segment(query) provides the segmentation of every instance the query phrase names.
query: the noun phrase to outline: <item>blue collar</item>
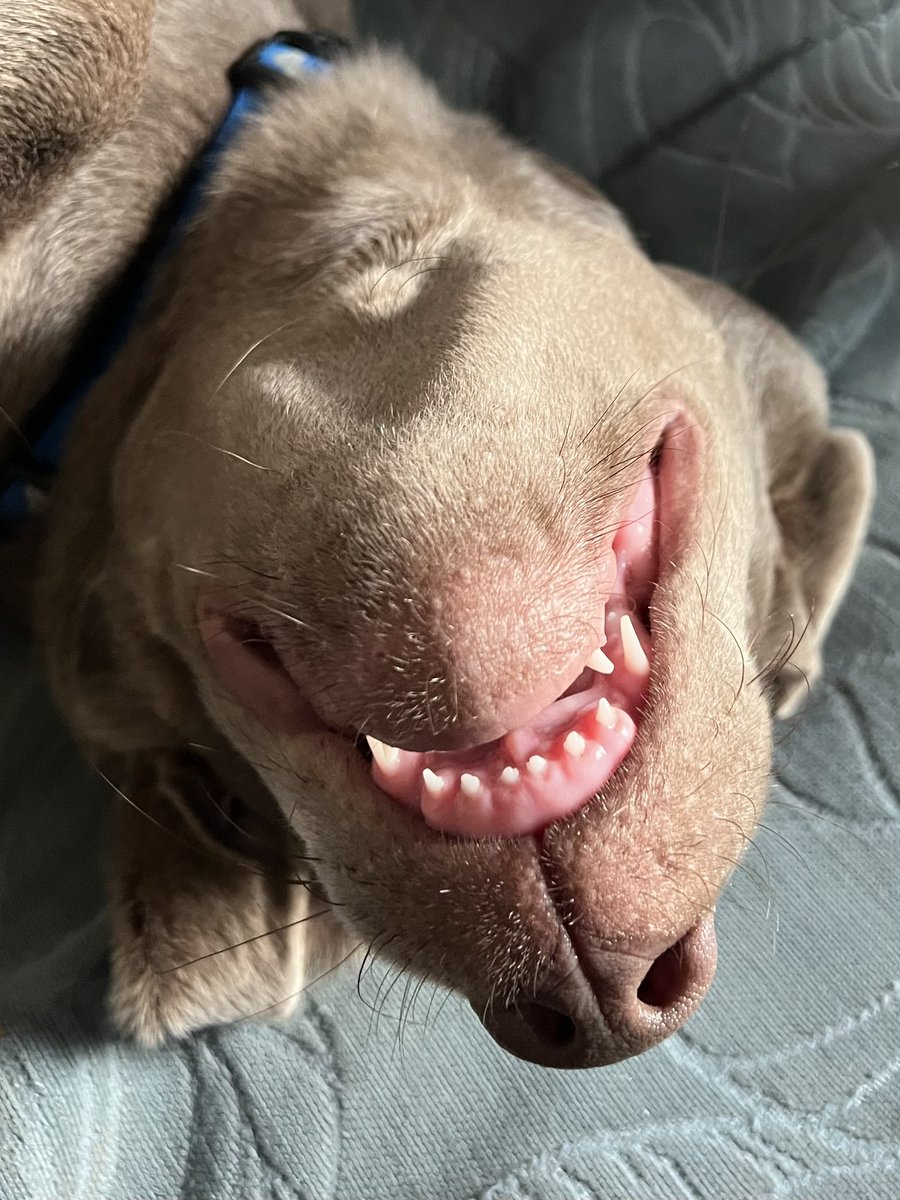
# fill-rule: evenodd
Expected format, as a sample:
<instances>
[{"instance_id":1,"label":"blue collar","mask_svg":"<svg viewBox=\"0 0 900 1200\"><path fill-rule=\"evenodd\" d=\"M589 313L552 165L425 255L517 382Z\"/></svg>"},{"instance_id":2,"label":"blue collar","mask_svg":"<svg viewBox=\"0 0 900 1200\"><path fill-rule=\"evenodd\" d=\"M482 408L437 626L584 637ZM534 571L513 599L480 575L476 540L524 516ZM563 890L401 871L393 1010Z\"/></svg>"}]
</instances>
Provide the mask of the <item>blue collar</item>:
<instances>
[{"instance_id":1,"label":"blue collar","mask_svg":"<svg viewBox=\"0 0 900 1200\"><path fill-rule=\"evenodd\" d=\"M22 443L28 449L0 467L0 540L15 535L44 506L82 400L125 343L142 310L160 263L175 250L188 224L202 206L209 182L222 156L250 116L263 108L268 90L326 70L348 47L345 41L335 35L282 32L252 47L228 72L234 96L225 117L158 218L147 240L118 282L94 312L54 386L43 396L24 422Z\"/></svg>"}]
</instances>

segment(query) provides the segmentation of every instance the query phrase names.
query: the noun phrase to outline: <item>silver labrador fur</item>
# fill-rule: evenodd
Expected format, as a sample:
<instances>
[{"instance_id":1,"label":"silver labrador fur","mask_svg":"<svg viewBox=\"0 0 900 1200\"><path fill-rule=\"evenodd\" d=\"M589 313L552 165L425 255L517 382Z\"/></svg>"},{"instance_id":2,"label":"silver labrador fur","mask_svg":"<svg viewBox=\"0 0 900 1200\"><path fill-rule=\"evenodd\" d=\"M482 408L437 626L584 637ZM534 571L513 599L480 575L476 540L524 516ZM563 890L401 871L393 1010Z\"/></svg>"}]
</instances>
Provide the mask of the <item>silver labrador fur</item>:
<instances>
[{"instance_id":1,"label":"silver labrador fur","mask_svg":"<svg viewBox=\"0 0 900 1200\"><path fill-rule=\"evenodd\" d=\"M376 954L466 996L495 1038L518 1054L552 1066L597 1066L647 1049L687 1020L713 977L715 899L759 821L770 780L773 714L796 709L819 670L822 641L853 566L873 493L870 449L857 433L828 429L826 385L816 364L780 326L723 286L650 262L615 209L585 184L501 135L485 118L451 112L409 64L370 49L277 95L226 155L187 237L161 271L144 317L84 404L48 511L30 539L4 552L34 619L55 694L89 761L111 784L110 894L114 917L112 1009L121 1029L148 1043L255 1012L288 1012L308 982L349 955ZM91 306L122 269L227 104L224 68L255 40L299 21L287 0L159 0L149 48L135 37L128 71L147 70L138 104L120 72L91 85L114 97L114 120L102 105L95 138L53 159L46 187L25 185L0 245L0 397L7 453L26 414L57 374ZM588 615L597 610L597 555L665 432L660 568L650 604L653 674L634 748L601 793L568 818L521 837L448 837L381 792L357 743L362 732L399 747L467 747L500 736L528 698L549 702L588 652ZM34 20L74 18L33 0Z\"/></svg>"}]
</instances>

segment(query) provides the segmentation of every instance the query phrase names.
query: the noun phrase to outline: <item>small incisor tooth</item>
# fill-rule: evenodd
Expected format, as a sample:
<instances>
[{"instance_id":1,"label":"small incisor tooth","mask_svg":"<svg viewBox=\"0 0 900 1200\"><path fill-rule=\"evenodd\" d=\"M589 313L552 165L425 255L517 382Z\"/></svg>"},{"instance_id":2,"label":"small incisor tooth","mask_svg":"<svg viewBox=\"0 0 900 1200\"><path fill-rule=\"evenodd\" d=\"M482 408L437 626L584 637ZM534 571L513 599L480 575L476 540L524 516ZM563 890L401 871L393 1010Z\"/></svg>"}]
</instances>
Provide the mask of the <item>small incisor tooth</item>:
<instances>
[{"instance_id":1,"label":"small incisor tooth","mask_svg":"<svg viewBox=\"0 0 900 1200\"><path fill-rule=\"evenodd\" d=\"M399 759L400 752L399 748L391 746L368 734L367 741L376 761L383 771L388 772L396 765Z\"/></svg>"},{"instance_id":2,"label":"small incisor tooth","mask_svg":"<svg viewBox=\"0 0 900 1200\"><path fill-rule=\"evenodd\" d=\"M462 773L460 781L460 788L464 795L473 798L480 796L482 792L482 785L481 781L476 775L469 773Z\"/></svg>"},{"instance_id":3,"label":"small incisor tooth","mask_svg":"<svg viewBox=\"0 0 900 1200\"><path fill-rule=\"evenodd\" d=\"M614 670L614 664L605 653L602 648L598 647L592 654L587 662L587 667L596 672L604 674L611 674Z\"/></svg>"},{"instance_id":4,"label":"small incisor tooth","mask_svg":"<svg viewBox=\"0 0 900 1200\"><path fill-rule=\"evenodd\" d=\"M422 773L422 776L425 788L431 796L439 796L444 790L447 782L430 769L425 768Z\"/></svg>"},{"instance_id":5,"label":"small incisor tooth","mask_svg":"<svg viewBox=\"0 0 900 1200\"><path fill-rule=\"evenodd\" d=\"M624 659L626 667L635 674L649 674L650 666L649 660L639 639L630 615L624 614L621 619L620 628Z\"/></svg>"},{"instance_id":6,"label":"small incisor tooth","mask_svg":"<svg viewBox=\"0 0 900 1200\"><path fill-rule=\"evenodd\" d=\"M577 758L583 756L586 746L586 741L584 737L575 730L571 730L567 735L563 743L564 748L571 757Z\"/></svg>"},{"instance_id":7,"label":"small incisor tooth","mask_svg":"<svg viewBox=\"0 0 900 1200\"><path fill-rule=\"evenodd\" d=\"M530 775L538 776L545 773L548 765L546 759L539 755L533 755L527 760L526 767Z\"/></svg>"},{"instance_id":8,"label":"small incisor tooth","mask_svg":"<svg viewBox=\"0 0 900 1200\"><path fill-rule=\"evenodd\" d=\"M596 713L597 721L604 727L608 729L613 729L616 724L616 711L606 698L602 697L598 703Z\"/></svg>"},{"instance_id":9,"label":"small incisor tooth","mask_svg":"<svg viewBox=\"0 0 900 1200\"><path fill-rule=\"evenodd\" d=\"M508 785L512 785L518 782L520 777L520 772L516 767L509 765L503 769L499 777L501 782Z\"/></svg>"}]
</instances>

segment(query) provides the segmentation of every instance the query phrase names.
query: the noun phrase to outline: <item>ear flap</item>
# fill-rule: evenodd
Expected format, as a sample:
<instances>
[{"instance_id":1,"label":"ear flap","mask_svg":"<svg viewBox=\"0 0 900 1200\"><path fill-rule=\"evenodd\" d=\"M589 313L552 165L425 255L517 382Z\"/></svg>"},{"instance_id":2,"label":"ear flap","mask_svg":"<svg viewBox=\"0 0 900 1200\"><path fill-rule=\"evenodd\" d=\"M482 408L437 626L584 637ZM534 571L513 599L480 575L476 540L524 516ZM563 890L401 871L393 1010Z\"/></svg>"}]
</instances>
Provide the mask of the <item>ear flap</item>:
<instances>
[{"instance_id":1,"label":"ear flap","mask_svg":"<svg viewBox=\"0 0 900 1200\"><path fill-rule=\"evenodd\" d=\"M117 1026L148 1046L207 1026L254 1016L270 1017L290 1014L305 987L346 952L345 937L331 915L330 905L304 884L304 862L292 854L285 824L273 825L231 799L202 760L188 753L162 751L103 763L123 801L114 808L109 871L113 934L111 1006Z\"/></svg>"},{"instance_id":2,"label":"ear flap","mask_svg":"<svg viewBox=\"0 0 900 1200\"><path fill-rule=\"evenodd\" d=\"M801 706L809 686L822 671L821 645L847 586L865 535L874 493L874 464L869 443L858 432L828 428L827 384L820 368L794 338L766 314L724 286L669 267L665 272L714 320L724 338L737 372L743 377L756 408L762 435L761 449L768 477L768 519L761 520L755 572L760 577L749 580L757 626L754 655L771 684L773 709L779 717L789 716Z\"/></svg>"},{"instance_id":3,"label":"ear flap","mask_svg":"<svg viewBox=\"0 0 900 1200\"><path fill-rule=\"evenodd\" d=\"M874 490L874 473L871 448L862 435L850 430L823 430L819 439L810 446L797 447L797 475L793 487L786 480L769 494L781 535L781 544L775 567L774 585L770 610L772 626L759 650L781 665L772 680L774 709L779 717L791 716L803 703L808 685L821 673L821 645L849 581L865 534ZM786 650L771 645L780 635Z\"/></svg>"}]
</instances>

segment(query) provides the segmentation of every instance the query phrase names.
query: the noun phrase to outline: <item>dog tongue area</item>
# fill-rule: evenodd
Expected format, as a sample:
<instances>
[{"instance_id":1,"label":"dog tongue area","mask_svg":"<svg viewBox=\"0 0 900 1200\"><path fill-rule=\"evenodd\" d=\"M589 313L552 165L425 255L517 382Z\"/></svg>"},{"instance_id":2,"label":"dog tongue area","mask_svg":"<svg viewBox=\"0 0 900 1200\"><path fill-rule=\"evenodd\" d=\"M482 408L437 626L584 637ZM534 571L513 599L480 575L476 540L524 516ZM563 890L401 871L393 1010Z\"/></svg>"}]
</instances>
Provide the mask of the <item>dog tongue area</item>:
<instances>
[{"instance_id":1,"label":"dog tongue area","mask_svg":"<svg viewBox=\"0 0 900 1200\"><path fill-rule=\"evenodd\" d=\"M581 673L564 694L527 723L494 741L462 751L409 752L368 738L373 755L372 775L379 787L395 800L420 812L427 824L439 831L473 838L517 836L532 833L579 810L602 789L630 752L650 675L652 652L649 631L634 610L645 611L657 576L656 521L656 485L649 467L610 546L616 561L616 582L604 610L596 615L597 626L603 623L604 634Z\"/></svg>"}]
</instances>

